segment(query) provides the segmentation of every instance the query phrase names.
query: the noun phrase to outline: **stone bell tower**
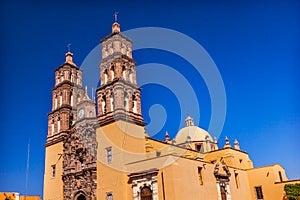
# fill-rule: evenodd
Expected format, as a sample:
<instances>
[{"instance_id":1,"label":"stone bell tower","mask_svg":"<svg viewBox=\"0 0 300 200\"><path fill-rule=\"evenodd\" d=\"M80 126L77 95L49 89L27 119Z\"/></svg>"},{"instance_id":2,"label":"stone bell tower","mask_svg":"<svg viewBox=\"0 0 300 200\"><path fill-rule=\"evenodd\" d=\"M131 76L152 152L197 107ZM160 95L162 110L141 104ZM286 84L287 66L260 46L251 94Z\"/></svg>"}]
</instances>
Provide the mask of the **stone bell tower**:
<instances>
[{"instance_id":1,"label":"stone bell tower","mask_svg":"<svg viewBox=\"0 0 300 200\"><path fill-rule=\"evenodd\" d=\"M122 34L120 32L120 24L114 22L112 26L112 33L103 39L101 40L102 46L102 60L100 64L100 76L101 84L99 88L97 88L98 109L98 113L97 115L101 126L115 121L122 120L144 126L145 124L143 120L141 111L140 90L136 82L136 69L135 62L132 57L132 41Z\"/></svg>"},{"instance_id":2,"label":"stone bell tower","mask_svg":"<svg viewBox=\"0 0 300 200\"><path fill-rule=\"evenodd\" d=\"M124 175L124 170L130 170L128 164L136 161L140 159L145 159L145 123L142 116L140 94L141 91L136 82L136 67L135 62L132 57L132 41L125 36L120 31L120 25L115 21L112 25L112 33L101 40L102 48L102 59L100 63L100 76L101 86L96 90L97 96L97 108L98 106L97 118L99 125L96 130L96 134L98 143L97 156L97 186L97 195L111 199L113 194L114 199L128 199L126 195L128 192L123 183L128 182L128 177ZM119 177L117 184L115 179L110 177ZM105 187L100 186L105 185Z\"/></svg>"},{"instance_id":3,"label":"stone bell tower","mask_svg":"<svg viewBox=\"0 0 300 200\"><path fill-rule=\"evenodd\" d=\"M69 51L66 54L66 59L64 63L55 70L55 84L52 90L52 110L48 114L48 132L45 147L46 147L44 181L44 199L63 199L63 183L62 179L63 169L63 146L64 140L69 133L69 129L77 118L77 109L76 105L84 95L84 90L82 87L82 72L78 66L72 61L73 54Z\"/></svg>"}]
</instances>

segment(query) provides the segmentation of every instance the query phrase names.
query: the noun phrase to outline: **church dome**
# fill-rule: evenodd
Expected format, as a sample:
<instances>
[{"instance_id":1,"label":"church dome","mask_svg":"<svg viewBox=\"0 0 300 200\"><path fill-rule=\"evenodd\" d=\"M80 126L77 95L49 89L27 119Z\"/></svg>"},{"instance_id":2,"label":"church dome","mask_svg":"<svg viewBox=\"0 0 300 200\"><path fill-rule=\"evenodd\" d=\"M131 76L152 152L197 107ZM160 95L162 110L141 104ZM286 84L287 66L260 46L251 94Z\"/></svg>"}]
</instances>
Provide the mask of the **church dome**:
<instances>
[{"instance_id":1,"label":"church dome","mask_svg":"<svg viewBox=\"0 0 300 200\"><path fill-rule=\"evenodd\" d=\"M193 119L189 116L188 116L185 121L186 121L186 127L182 128L177 134L175 138L176 144L180 145L181 144L188 142L197 142L204 141L208 140L212 142L213 141L211 135L205 130L198 127L194 125Z\"/></svg>"}]
</instances>

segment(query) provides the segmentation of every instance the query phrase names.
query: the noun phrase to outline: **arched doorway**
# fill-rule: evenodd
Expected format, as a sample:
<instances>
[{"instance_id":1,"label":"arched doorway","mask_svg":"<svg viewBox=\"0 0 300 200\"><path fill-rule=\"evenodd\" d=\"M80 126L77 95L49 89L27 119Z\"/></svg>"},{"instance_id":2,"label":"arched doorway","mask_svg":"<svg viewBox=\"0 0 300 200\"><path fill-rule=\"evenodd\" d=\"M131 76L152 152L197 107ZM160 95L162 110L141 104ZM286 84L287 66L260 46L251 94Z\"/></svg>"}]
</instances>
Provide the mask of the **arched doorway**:
<instances>
[{"instance_id":1,"label":"arched doorway","mask_svg":"<svg viewBox=\"0 0 300 200\"><path fill-rule=\"evenodd\" d=\"M227 198L225 186L220 186L221 194L221 200L227 200Z\"/></svg>"},{"instance_id":2,"label":"arched doorway","mask_svg":"<svg viewBox=\"0 0 300 200\"><path fill-rule=\"evenodd\" d=\"M141 200L153 200L152 196L152 192L150 188L151 187L145 186L141 189Z\"/></svg>"},{"instance_id":3,"label":"arched doorway","mask_svg":"<svg viewBox=\"0 0 300 200\"><path fill-rule=\"evenodd\" d=\"M82 194L80 194L77 198L76 200L86 200L86 197Z\"/></svg>"}]
</instances>

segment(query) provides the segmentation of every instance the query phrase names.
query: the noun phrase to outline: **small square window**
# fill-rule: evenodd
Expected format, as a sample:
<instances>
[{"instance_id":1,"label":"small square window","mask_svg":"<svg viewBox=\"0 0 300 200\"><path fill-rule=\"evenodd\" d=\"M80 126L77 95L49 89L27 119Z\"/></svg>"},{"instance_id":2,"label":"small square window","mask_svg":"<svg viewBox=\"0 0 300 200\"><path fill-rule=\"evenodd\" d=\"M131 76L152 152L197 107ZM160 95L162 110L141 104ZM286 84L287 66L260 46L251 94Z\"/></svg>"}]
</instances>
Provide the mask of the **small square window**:
<instances>
[{"instance_id":1,"label":"small square window","mask_svg":"<svg viewBox=\"0 0 300 200\"><path fill-rule=\"evenodd\" d=\"M51 168L51 172L52 178L54 178L56 174L56 165L52 165Z\"/></svg>"},{"instance_id":2,"label":"small square window","mask_svg":"<svg viewBox=\"0 0 300 200\"><path fill-rule=\"evenodd\" d=\"M107 147L109 148L106 148L107 159L107 163L111 163L112 161L112 147Z\"/></svg>"}]
</instances>

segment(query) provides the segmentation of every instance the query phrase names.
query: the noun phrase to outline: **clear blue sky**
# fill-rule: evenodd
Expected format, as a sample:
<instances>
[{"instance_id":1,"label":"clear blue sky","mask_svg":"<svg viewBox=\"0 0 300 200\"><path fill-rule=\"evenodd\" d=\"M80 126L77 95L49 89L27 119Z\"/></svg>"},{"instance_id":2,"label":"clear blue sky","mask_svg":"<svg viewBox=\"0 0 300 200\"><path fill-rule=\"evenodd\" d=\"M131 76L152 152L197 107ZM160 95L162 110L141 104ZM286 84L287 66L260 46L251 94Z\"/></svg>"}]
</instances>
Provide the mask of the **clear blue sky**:
<instances>
[{"instance_id":1,"label":"clear blue sky","mask_svg":"<svg viewBox=\"0 0 300 200\"><path fill-rule=\"evenodd\" d=\"M180 1L149 1L145 3L138 1L125 2L73 1L47 1L43 2L31 0L26 2L18 1L1 2L0 11L1 18L0 87L1 95L0 136L1 146L0 191L17 191L25 195L25 177L28 139L31 139L31 150L28 195L42 195L44 166L44 147L47 131L47 114L51 108L51 90L54 84L54 70L63 63L67 44L71 42L75 63L80 65L89 52L98 44L100 39L110 33L114 10L119 11L119 20L122 30L149 26L169 28L186 34L202 45L210 55L218 67L225 85L227 100L227 113L224 127L220 139L220 146L224 145L224 139L227 135L231 141L236 138L240 141L241 149L248 152L256 167L279 163L285 168L288 178L293 179L300 178L299 140L300 126L299 88L300 44L300 4L296 1ZM161 63L175 68L184 75L190 75L189 80L197 92L201 107L201 117L200 126L207 130L211 114L210 96L201 76L193 73L187 62L175 55L157 50L140 50L133 53L138 65L151 62ZM164 105L167 113L171 113L164 127L155 137L161 140L167 129L173 138L178 130L179 122L178 102L172 93L166 88L156 85L143 87L142 98L144 118L149 122L148 110L151 105L156 103Z\"/></svg>"}]
</instances>

